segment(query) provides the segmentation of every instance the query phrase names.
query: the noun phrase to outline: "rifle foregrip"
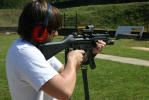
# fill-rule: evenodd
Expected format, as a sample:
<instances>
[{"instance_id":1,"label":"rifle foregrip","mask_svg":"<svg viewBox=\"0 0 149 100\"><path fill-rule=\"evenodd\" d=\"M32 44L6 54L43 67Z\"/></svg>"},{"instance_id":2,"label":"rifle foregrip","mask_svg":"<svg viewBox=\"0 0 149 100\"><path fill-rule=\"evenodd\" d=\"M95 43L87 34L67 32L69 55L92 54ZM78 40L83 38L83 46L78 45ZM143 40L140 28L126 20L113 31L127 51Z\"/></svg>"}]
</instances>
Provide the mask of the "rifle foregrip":
<instances>
[{"instance_id":1,"label":"rifle foregrip","mask_svg":"<svg viewBox=\"0 0 149 100\"><path fill-rule=\"evenodd\" d=\"M94 58L96 55L92 53L92 49L91 48L88 52L88 58L89 64L91 69L95 69L96 65L95 66Z\"/></svg>"}]
</instances>

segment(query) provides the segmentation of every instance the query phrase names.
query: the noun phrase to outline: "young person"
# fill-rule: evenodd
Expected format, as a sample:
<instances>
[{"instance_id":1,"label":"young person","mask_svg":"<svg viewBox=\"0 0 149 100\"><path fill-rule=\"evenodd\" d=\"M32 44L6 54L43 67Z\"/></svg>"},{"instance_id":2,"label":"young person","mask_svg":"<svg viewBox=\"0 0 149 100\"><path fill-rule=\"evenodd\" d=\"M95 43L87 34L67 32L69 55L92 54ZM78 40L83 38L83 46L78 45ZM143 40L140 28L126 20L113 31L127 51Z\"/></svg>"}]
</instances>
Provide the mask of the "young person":
<instances>
[{"instance_id":1,"label":"young person","mask_svg":"<svg viewBox=\"0 0 149 100\"><path fill-rule=\"evenodd\" d=\"M16 40L15 40L9 49L6 60L6 68L9 86L11 95L13 100L58 100L56 99L63 100L68 100L72 94L75 86L76 81L76 77L77 71L78 71L83 60L84 60L83 55L85 52L82 50L75 50L71 51L68 55L68 60L66 64L65 63L65 68L64 70L64 65L55 57L54 56L48 60L46 60L42 53L41 54L40 50L35 46L40 43L44 43L52 41L54 37L58 35L58 29L61 27L62 23L62 18L60 13L58 9L55 7L47 3L46 1L42 0L33 0L33 1L29 3L25 6L21 15L19 19L18 30L18 34L21 36ZM97 43L97 47L92 51L95 53L100 53L103 48L106 44L102 41L100 39Z\"/></svg>"}]
</instances>

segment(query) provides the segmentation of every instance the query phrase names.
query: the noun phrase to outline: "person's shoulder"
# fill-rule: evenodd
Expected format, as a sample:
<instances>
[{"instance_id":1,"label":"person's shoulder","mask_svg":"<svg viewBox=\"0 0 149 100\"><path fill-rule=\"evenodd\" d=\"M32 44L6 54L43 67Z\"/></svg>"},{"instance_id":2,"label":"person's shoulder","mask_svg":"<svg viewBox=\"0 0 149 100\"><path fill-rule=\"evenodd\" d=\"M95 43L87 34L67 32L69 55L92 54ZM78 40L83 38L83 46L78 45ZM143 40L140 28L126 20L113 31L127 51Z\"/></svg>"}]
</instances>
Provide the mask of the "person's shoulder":
<instances>
[{"instance_id":1,"label":"person's shoulder","mask_svg":"<svg viewBox=\"0 0 149 100\"><path fill-rule=\"evenodd\" d=\"M23 38L18 38L14 43L18 49L23 49L27 48L25 49L30 48L35 48L33 49L37 48L29 42L22 39Z\"/></svg>"},{"instance_id":2,"label":"person's shoulder","mask_svg":"<svg viewBox=\"0 0 149 100\"><path fill-rule=\"evenodd\" d=\"M28 54L26 55L40 54L41 53L38 48L29 42L24 40L21 38L20 38L16 40L14 44L15 44L17 50L15 51L18 51L19 54L24 54L22 55Z\"/></svg>"},{"instance_id":3,"label":"person's shoulder","mask_svg":"<svg viewBox=\"0 0 149 100\"><path fill-rule=\"evenodd\" d=\"M9 50L9 54L12 54L13 52L13 56L14 54L17 58L22 59L22 58L25 59L23 58L30 59L34 59L32 58L36 59L40 58L44 58L44 57L40 50L35 46L29 42L26 41L21 38L19 38L15 40Z\"/></svg>"}]
</instances>

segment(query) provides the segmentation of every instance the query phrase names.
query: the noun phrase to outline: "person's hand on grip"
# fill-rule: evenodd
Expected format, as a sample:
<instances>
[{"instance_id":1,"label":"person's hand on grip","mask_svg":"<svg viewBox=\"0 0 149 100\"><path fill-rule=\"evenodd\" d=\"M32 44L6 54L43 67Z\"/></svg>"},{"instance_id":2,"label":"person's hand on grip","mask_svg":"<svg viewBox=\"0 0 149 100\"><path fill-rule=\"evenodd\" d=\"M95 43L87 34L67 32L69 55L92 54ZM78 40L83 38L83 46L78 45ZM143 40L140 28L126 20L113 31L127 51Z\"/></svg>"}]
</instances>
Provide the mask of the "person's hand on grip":
<instances>
[{"instance_id":1,"label":"person's hand on grip","mask_svg":"<svg viewBox=\"0 0 149 100\"><path fill-rule=\"evenodd\" d=\"M97 47L93 48L93 54L97 54L100 53L106 44L103 40L99 40L96 42L96 46Z\"/></svg>"},{"instance_id":2,"label":"person's hand on grip","mask_svg":"<svg viewBox=\"0 0 149 100\"><path fill-rule=\"evenodd\" d=\"M86 52L83 50L74 50L70 52L69 51L68 57L68 61L74 62L72 63L75 64L77 70L80 69L80 66L82 62L84 59L83 58L83 54Z\"/></svg>"}]
</instances>

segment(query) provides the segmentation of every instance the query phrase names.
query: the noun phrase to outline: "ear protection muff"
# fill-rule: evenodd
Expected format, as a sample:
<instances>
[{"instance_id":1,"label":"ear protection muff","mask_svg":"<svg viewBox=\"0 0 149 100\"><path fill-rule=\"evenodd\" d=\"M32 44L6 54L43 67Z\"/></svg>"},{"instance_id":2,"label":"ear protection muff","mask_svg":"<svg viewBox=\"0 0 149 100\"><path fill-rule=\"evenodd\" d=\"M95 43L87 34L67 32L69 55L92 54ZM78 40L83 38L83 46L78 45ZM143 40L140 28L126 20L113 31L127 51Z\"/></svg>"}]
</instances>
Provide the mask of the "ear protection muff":
<instances>
[{"instance_id":1,"label":"ear protection muff","mask_svg":"<svg viewBox=\"0 0 149 100\"><path fill-rule=\"evenodd\" d=\"M43 24L38 26L34 27L32 31L32 35L33 39L37 42L43 42L45 39L47 35L48 31L47 32L47 27L49 19L52 6L53 5L47 4L47 8L48 6L46 13Z\"/></svg>"},{"instance_id":2,"label":"ear protection muff","mask_svg":"<svg viewBox=\"0 0 149 100\"><path fill-rule=\"evenodd\" d=\"M43 29L42 26L43 25L38 25L40 26L36 26L32 31L32 35L33 39L37 42L41 42L45 40L46 37L48 32L47 33L47 28ZM39 36L40 35L42 36Z\"/></svg>"}]
</instances>

